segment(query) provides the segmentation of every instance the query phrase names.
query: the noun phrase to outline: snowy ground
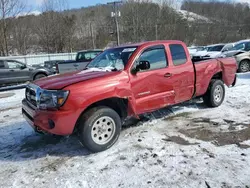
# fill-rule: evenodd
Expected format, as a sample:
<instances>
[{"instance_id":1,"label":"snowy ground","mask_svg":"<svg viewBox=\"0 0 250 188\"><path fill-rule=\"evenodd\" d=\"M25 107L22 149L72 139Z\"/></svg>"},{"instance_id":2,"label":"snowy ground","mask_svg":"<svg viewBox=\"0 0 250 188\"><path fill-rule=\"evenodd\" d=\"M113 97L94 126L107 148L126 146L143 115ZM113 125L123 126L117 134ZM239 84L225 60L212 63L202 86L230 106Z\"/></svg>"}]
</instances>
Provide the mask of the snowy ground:
<instances>
[{"instance_id":1,"label":"snowy ground","mask_svg":"<svg viewBox=\"0 0 250 188\"><path fill-rule=\"evenodd\" d=\"M70 187L74 188L81 187L160 187L234 187L250 187L250 74L241 74L236 87L227 89L226 98L222 106L214 109L205 108L200 102L193 102L163 110L150 114L150 121L138 123L124 129L117 144L107 151L95 154L91 154L80 145L75 137L59 138L36 135L21 116L21 100L24 96L24 90L18 90L0 93L0 187Z\"/></svg>"}]
</instances>

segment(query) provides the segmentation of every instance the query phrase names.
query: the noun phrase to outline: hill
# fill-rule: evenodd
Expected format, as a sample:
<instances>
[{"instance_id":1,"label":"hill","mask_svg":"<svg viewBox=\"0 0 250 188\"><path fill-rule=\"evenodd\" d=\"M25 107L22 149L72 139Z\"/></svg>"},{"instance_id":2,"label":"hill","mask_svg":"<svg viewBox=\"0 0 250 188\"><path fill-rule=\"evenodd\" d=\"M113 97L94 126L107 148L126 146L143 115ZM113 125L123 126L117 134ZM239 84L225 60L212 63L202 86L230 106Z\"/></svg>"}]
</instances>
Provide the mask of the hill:
<instances>
[{"instance_id":1,"label":"hill","mask_svg":"<svg viewBox=\"0 0 250 188\"><path fill-rule=\"evenodd\" d=\"M250 18L249 4L236 4L212 0L210 1L193 1L187 0L182 3L181 10L175 9L173 5L166 3L162 5L148 1L140 1L128 0L118 7L122 15L118 19L120 30L120 39L121 43L130 43L149 40L162 39L176 39L185 41L188 44L204 45L209 43L230 42L249 37L250 25L248 21ZM115 44L116 38L116 26L114 20L111 16L112 7L108 5L98 5L90 7L60 11L63 9L55 9L57 1L50 1L54 3L51 7L45 6L43 14L36 12L30 15L24 15L20 14L14 18L10 18L4 19L6 24L0 23L0 31L5 31L0 34L0 53L2 56L11 54L15 55L20 54L51 53L64 52L68 52L92 48L103 48Z\"/></svg>"}]
</instances>

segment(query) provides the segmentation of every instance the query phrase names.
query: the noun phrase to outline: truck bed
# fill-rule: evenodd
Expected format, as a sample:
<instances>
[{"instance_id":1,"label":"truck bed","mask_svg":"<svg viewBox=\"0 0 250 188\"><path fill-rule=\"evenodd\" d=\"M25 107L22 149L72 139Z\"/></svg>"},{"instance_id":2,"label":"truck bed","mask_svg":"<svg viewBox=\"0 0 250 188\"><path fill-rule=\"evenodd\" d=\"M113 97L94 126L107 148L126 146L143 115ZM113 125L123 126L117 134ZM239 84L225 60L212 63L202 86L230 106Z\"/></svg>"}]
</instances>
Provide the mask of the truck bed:
<instances>
[{"instance_id":1,"label":"truck bed","mask_svg":"<svg viewBox=\"0 0 250 188\"><path fill-rule=\"evenodd\" d=\"M212 78L211 79L211 75L215 75L222 78L222 79L227 86L228 86L232 85L235 79L236 71L236 67L237 67L235 58L216 58L218 59L214 59L200 60L199 61L195 60L193 62L196 78L195 88L196 88L195 96L201 96L205 94L207 87L208 89L209 82Z\"/></svg>"}]
</instances>

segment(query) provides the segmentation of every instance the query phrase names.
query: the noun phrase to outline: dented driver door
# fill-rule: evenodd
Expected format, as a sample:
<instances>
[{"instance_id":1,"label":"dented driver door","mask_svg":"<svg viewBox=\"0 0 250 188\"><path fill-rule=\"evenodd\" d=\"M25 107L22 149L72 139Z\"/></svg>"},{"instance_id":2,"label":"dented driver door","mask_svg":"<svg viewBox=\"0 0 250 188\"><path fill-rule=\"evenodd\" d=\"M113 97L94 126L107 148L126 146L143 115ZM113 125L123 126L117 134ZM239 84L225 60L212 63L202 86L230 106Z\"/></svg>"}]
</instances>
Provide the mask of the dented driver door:
<instances>
[{"instance_id":1,"label":"dented driver door","mask_svg":"<svg viewBox=\"0 0 250 188\"><path fill-rule=\"evenodd\" d=\"M139 71L135 74L131 74L131 88L134 94L136 110L137 114L148 112L161 108L174 103L174 98L175 94L172 87L171 80L171 71L169 73L168 62L164 45L156 45L158 46L153 46L144 50L136 61L135 61L133 67L141 61L146 61L150 63L150 68L147 70Z\"/></svg>"}]
</instances>

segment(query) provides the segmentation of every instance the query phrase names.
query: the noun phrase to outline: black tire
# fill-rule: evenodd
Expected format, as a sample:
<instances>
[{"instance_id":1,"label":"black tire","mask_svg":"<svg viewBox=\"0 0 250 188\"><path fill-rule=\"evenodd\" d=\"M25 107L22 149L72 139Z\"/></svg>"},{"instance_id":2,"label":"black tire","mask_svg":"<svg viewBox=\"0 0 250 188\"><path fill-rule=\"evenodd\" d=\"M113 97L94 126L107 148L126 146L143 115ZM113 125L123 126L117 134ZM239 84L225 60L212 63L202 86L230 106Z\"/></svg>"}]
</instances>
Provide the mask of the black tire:
<instances>
[{"instance_id":1,"label":"black tire","mask_svg":"<svg viewBox=\"0 0 250 188\"><path fill-rule=\"evenodd\" d=\"M47 75L42 73L39 73L34 76L34 80L37 80L42 78L47 77Z\"/></svg>"},{"instance_id":2,"label":"black tire","mask_svg":"<svg viewBox=\"0 0 250 188\"><path fill-rule=\"evenodd\" d=\"M248 60L242 60L239 64L238 72L239 71L241 73L242 73L250 71L250 61Z\"/></svg>"},{"instance_id":3,"label":"black tire","mask_svg":"<svg viewBox=\"0 0 250 188\"><path fill-rule=\"evenodd\" d=\"M115 144L119 137L121 130L121 119L117 112L110 108L103 106L99 106L101 107L95 107L89 110L85 113L82 116L80 120L78 129L79 133L79 138L81 142L86 148L92 152L100 152L106 150ZM109 132L111 130L107 122L106 126L104 120L101 120L101 118L105 118L109 119L105 122L112 121L113 119L113 123L111 123L111 127L115 127L112 132L112 133ZM94 140L96 139L101 142L101 141L107 139L111 139L106 141L108 142L106 143L101 144ZM100 128L103 124L105 128ZM105 133L99 133L99 131L100 131ZM97 124L101 121L100 125ZM109 133L111 134L108 138ZM98 132L96 133L96 135L94 131Z\"/></svg>"},{"instance_id":4,"label":"black tire","mask_svg":"<svg viewBox=\"0 0 250 188\"><path fill-rule=\"evenodd\" d=\"M203 97L203 100L205 104L209 107L216 107L220 106L223 102L225 97L225 89L223 81L219 80L213 80L215 79L211 80L209 87L206 93ZM221 90L220 93L219 95L219 90ZM219 96L221 97L218 97Z\"/></svg>"}]
</instances>

